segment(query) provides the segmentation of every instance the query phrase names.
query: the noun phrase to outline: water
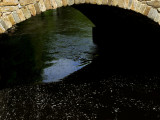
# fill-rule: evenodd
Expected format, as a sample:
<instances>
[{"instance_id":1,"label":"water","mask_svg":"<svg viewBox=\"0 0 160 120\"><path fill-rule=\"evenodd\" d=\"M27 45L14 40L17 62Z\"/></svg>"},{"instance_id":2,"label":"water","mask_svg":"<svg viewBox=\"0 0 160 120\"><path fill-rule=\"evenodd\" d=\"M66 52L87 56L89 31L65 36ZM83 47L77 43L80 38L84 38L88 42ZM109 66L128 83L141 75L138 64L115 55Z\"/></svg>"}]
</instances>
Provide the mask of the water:
<instances>
[{"instance_id":1,"label":"water","mask_svg":"<svg viewBox=\"0 0 160 120\"><path fill-rule=\"evenodd\" d=\"M1 36L1 56L1 73L0 108L0 120L62 120L129 120L160 120L160 72L153 65L159 68L158 60L151 57L153 51L144 45L145 42L140 43L138 37L134 36L135 39L128 41L128 36L126 40L132 45L125 47L124 42L120 42L119 39L112 39L112 42L107 36L108 41L99 41L106 44L101 44L97 45L93 44L92 39L91 28L93 26L89 20L77 11L70 7L66 7L58 10L59 11L49 11L28 20L18 25L16 31L7 35ZM120 28L116 28L118 24L113 27L117 30L121 30L118 35L113 38L123 37L124 38L122 33L134 33L133 27L138 27L139 31L144 30L149 31L140 26L146 19L139 20L143 22L135 26L128 28L129 24L126 24L128 20L123 11L118 17L120 22L124 21ZM145 37L152 36L152 38L147 45L154 42L155 38L155 33L159 33L155 29L151 29L152 32ZM114 35L114 30L111 30L112 26L108 26L107 33L112 36ZM141 53L145 53L139 48L146 48L142 50L148 50L143 58ZM132 23L138 18L132 15L134 19L127 23ZM144 38L144 34L142 34L141 38ZM121 10L115 10L117 13ZM138 46L138 51L136 44L139 43ZM144 63L142 67L140 63ZM151 53L147 54L149 50ZM140 53L137 55L133 53ZM127 59L129 55L131 58ZM158 50L156 55L158 56Z\"/></svg>"},{"instance_id":2,"label":"water","mask_svg":"<svg viewBox=\"0 0 160 120\"><path fill-rule=\"evenodd\" d=\"M96 47L92 41L92 28L93 24L83 15L78 11L73 8L60 8L62 9L52 10L48 11L30 19L16 26L16 30L5 35L1 36L0 41L1 55L0 64L1 62L0 71L0 88L3 88L11 86L27 84L38 82L56 82L74 72L80 69L88 64L92 61L94 52Z\"/></svg>"}]
</instances>

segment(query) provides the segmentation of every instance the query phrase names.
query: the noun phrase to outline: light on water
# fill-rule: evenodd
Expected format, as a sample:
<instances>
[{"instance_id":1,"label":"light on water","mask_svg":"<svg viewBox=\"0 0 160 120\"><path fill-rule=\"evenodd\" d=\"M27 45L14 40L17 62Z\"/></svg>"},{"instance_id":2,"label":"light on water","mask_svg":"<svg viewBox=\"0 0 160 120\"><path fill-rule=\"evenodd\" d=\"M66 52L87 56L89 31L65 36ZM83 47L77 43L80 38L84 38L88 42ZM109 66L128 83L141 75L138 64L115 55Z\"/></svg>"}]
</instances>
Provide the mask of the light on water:
<instances>
[{"instance_id":1,"label":"light on water","mask_svg":"<svg viewBox=\"0 0 160 120\"><path fill-rule=\"evenodd\" d=\"M52 63L53 65L49 67L44 69L43 78L44 79L43 82L53 82L58 81L63 78L80 69L85 66L87 65L82 65L80 61L76 61L69 59L58 59L60 60L56 60L49 63Z\"/></svg>"}]
</instances>

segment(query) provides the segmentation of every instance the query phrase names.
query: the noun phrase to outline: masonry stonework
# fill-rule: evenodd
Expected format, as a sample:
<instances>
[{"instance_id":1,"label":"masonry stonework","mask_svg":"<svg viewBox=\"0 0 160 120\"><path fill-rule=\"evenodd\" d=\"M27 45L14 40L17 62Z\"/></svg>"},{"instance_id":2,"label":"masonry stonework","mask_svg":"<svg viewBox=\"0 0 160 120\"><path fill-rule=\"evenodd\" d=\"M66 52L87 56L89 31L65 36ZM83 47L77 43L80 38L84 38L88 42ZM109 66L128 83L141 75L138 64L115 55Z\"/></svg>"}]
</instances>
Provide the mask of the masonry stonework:
<instances>
[{"instance_id":1,"label":"masonry stonework","mask_svg":"<svg viewBox=\"0 0 160 120\"><path fill-rule=\"evenodd\" d=\"M160 0L0 0L0 34L5 32L16 24L26 20L35 15L50 9L55 9L59 7L65 6L69 5L68 6L75 4L93 4L102 5L115 6L126 9L132 10L136 12L140 13L148 17L159 24L160 24Z\"/></svg>"}]
</instances>

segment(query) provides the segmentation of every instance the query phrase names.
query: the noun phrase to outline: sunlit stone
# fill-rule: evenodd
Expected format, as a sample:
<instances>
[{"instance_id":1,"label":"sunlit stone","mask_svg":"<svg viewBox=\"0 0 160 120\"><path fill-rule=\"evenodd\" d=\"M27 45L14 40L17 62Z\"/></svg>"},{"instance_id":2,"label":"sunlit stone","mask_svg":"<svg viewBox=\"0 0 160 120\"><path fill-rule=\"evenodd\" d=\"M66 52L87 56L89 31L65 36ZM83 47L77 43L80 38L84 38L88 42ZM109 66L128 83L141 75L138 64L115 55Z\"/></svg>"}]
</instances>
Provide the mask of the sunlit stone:
<instances>
[{"instance_id":1,"label":"sunlit stone","mask_svg":"<svg viewBox=\"0 0 160 120\"><path fill-rule=\"evenodd\" d=\"M0 24L0 33L4 33L5 32L5 28L3 27L1 23Z\"/></svg>"},{"instance_id":2,"label":"sunlit stone","mask_svg":"<svg viewBox=\"0 0 160 120\"><path fill-rule=\"evenodd\" d=\"M13 17L16 23L19 23L20 22L20 18L18 16L17 12L15 11L13 12L12 13Z\"/></svg>"},{"instance_id":3,"label":"sunlit stone","mask_svg":"<svg viewBox=\"0 0 160 120\"><path fill-rule=\"evenodd\" d=\"M12 24L12 25L16 24L16 23L12 14L8 15L8 18Z\"/></svg>"},{"instance_id":4,"label":"sunlit stone","mask_svg":"<svg viewBox=\"0 0 160 120\"><path fill-rule=\"evenodd\" d=\"M44 3L47 10L50 9L52 9L52 5L50 0L44 0Z\"/></svg>"},{"instance_id":5,"label":"sunlit stone","mask_svg":"<svg viewBox=\"0 0 160 120\"><path fill-rule=\"evenodd\" d=\"M41 13L40 4L39 3L35 3L34 5L36 10L36 14L40 14Z\"/></svg>"},{"instance_id":6,"label":"sunlit stone","mask_svg":"<svg viewBox=\"0 0 160 120\"><path fill-rule=\"evenodd\" d=\"M69 6L74 4L74 0L67 0L67 2Z\"/></svg>"},{"instance_id":7,"label":"sunlit stone","mask_svg":"<svg viewBox=\"0 0 160 120\"><path fill-rule=\"evenodd\" d=\"M27 7L23 7L22 10L26 19L29 19L31 16L31 14Z\"/></svg>"},{"instance_id":8,"label":"sunlit stone","mask_svg":"<svg viewBox=\"0 0 160 120\"><path fill-rule=\"evenodd\" d=\"M24 21L26 19L24 15L22 10L21 9L17 9L16 11L20 19L20 21Z\"/></svg>"},{"instance_id":9,"label":"sunlit stone","mask_svg":"<svg viewBox=\"0 0 160 120\"><path fill-rule=\"evenodd\" d=\"M31 4L27 6L29 7L28 8L30 11L31 15L35 16L36 15L36 11L34 5L35 4Z\"/></svg>"}]
</instances>

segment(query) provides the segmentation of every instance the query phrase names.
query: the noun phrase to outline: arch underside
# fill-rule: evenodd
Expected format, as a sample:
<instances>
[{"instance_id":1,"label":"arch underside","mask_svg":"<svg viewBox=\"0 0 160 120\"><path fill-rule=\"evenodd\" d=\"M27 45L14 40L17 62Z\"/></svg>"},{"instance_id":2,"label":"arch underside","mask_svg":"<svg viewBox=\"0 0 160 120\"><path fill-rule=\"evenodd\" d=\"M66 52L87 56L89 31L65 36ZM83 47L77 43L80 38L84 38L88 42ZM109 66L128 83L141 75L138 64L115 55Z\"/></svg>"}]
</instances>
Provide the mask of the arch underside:
<instances>
[{"instance_id":1,"label":"arch underside","mask_svg":"<svg viewBox=\"0 0 160 120\"><path fill-rule=\"evenodd\" d=\"M135 0L61 0L25 0L27 1L21 0L9 0L12 2L4 2L7 0L2 0L4 1L0 2L0 33L4 33L5 32L9 29L13 27L14 25L32 17L32 16L36 16L36 14L40 14L40 13L50 9L56 9L60 7L66 6L70 6L76 4L94 4L101 5L114 6L125 9L134 11L148 17L159 24L160 24L160 15L158 11L158 8L156 8L145 3L146 2L142 2ZM105 13L104 16L105 18Z\"/></svg>"}]
</instances>

